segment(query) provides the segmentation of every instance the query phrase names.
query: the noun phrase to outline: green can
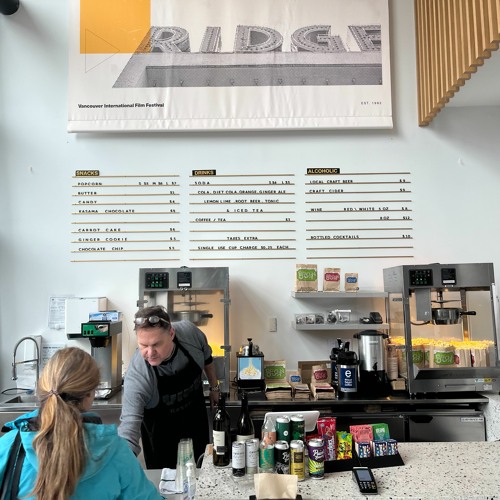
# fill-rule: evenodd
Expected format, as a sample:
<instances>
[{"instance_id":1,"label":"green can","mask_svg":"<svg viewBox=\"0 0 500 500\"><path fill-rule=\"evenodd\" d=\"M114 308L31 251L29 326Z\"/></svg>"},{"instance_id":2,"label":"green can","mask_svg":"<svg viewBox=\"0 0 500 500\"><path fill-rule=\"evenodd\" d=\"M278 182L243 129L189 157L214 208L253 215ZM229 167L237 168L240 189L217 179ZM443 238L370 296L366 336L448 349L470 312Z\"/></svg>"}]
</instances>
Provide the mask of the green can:
<instances>
[{"instance_id":1,"label":"green can","mask_svg":"<svg viewBox=\"0 0 500 500\"><path fill-rule=\"evenodd\" d=\"M304 436L305 438L305 420L303 415L299 414L296 415L292 415L290 421L291 419L291 440L298 440L305 441Z\"/></svg>"},{"instance_id":2,"label":"green can","mask_svg":"<svg viewBox=\"0 0 500 500\"><path fill-rule=\"evenodd\" d=\"M276 430L277 440L281 440L285 441L289 444L291 440L291 429L290 418L285 415L281 415L276 418Z\"/></svg>"}]
</instances>

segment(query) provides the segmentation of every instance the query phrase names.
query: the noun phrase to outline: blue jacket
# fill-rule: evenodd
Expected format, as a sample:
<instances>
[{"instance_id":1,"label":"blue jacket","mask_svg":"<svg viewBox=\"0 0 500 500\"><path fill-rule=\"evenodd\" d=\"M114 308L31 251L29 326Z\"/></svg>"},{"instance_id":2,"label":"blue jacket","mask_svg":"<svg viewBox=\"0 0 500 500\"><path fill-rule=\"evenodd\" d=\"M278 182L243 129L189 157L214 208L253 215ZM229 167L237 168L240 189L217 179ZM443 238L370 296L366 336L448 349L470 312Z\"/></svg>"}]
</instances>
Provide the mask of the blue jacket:
<instances>
[{"instance_id":1,"label":"blue jacket","mask_svg":"<svg viewBox=\"0 0 500 500\"><path fill-rule=\"evenodd\" d=\"M90 423L84 423L87 445L92 457L88 461L76 489L71 499L76 500L87 500L91 498L98 498L99 500L116 499L130 500L135 499L147 500L152 499L157 500L162 498L154 484L148 480L140 464L124 440L117 435L116 425L109 425ZM13 429L0 438L0 482L3 478L10 449L17 433L16 429L20 429L22 442L26 452L19 488L19 498L35 499L31 496L27 497L34 487L38 468L38 461L31 443L37 433L28 430L28 419L38 415L38 410L18 417L15 421L7 423L6 427Z\"/></svg>"}]
</instances>

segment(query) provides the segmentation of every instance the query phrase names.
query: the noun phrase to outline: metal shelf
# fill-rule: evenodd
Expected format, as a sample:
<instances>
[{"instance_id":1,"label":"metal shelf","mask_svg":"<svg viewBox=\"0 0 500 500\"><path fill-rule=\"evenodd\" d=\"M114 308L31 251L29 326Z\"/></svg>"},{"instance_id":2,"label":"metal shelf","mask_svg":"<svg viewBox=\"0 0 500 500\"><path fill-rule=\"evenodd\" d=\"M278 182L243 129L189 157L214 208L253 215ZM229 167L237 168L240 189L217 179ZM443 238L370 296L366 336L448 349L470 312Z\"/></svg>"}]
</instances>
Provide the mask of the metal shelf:
<instances>
[{"instance_id":1,"label":"metal shelf","mask_svg":"<svg viewBox=\"0 0 500 500\"><path fill-rule=\"evenodd\" d=\"M388 298L388 292L379 291L373 292L305 292L300 292L292 291L291 296L295 298L304 299L346 299L381 298Z\"/></svg>"},{"instance_id":2,"label":"metal shelf","mask_svg":"<svg viewBox=\"0 0 500 500\"><path fill-rule=\"evenodd\" d=\"M298 331L317 331L350 330L356 330L379 329L388 329L389 325L386 323L377 324L371 323L372 324L352 323L330 324L297 324L292 321L292 328Z\"/></svg>"}]
</instances>

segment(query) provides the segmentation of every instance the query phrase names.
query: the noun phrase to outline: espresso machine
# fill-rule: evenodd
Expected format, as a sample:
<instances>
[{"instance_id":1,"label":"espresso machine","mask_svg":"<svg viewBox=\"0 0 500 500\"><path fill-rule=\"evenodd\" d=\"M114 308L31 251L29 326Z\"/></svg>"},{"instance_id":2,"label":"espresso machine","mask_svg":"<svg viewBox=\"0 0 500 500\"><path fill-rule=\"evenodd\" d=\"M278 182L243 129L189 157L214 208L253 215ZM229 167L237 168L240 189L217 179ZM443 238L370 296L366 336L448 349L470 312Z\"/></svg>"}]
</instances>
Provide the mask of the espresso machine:
<instances>
[{"instance_id":1,"label":"espresso machine","mask_svg":"<svg viewBox=\"0 0 500 500\"><path fill-rule=\"evenodd\" d=\"M229 392L230 358L231 347L229 343L229 271L227 267L207 267L191 268L185 266L177 268L143 268L139 270L139 299L136 304L140 308L158 305L162 305L167 309L172 321L188 320L198 326L205 334L212 351L217 378L223 392ZM208 381L204 379L204 391L208 396Z\"/></svg>"},{"instance_id":2,"label":"espresso machine","mask_svg":"<svg viewBox=\"0 0 500 500\"><path fill-rule=\"evenodd\" d=\"M383 269L384 288L388 295L388 315L391 342L397 348L399 376L405 379L409 394L449 392L500 392L500 363L498 347L499 337L499 299L495 283L493 263L449 264L433 263L426 265L406 265Z\"/></svg>"},{"instance_id":3,"label":"espresso machine","mask_svg":"<svg viewBox=\"0 0 500 500\"><path fill-rule=\"evenodd\" d=\"M90 321L81 324L81 333L67 333L68 339L78 339L85 338L89 340L91 347L90 353L95 360L99 368L101 378L100 383L96 391L96 399L108 399L116 393L121 390L122 382L122 322L118 321L114 322L110 321Z\"/></svg>"}]
</instances>

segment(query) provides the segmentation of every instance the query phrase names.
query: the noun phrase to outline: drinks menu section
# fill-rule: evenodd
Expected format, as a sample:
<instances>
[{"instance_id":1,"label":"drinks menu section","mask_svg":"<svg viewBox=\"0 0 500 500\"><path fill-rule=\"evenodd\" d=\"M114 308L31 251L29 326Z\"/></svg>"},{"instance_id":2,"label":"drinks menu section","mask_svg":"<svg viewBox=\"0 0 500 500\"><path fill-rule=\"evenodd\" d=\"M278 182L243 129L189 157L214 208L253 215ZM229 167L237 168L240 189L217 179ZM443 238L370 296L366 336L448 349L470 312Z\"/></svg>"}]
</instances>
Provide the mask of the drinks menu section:
<instances>
[{"instance_id":1,"label":"drinks menu section","mask_svg":"<svg viewBox=\"0 0 500 500\"><path fill-rule=\"evenodd\" d=\"M251 260L296 259L299 252L305 252L308 259L412 258L413 232L411 173L394 169L375 172L350 172L337 168L311 167L295 174L281 171L259 173L210 169L191 170L181 174L108 175L98 170L76 170L72 180L71 211L71 253L73 262L126 261L156 262L181 260L186 252L190 260Z\"/></svg>"},{"instance_id":2,"label":"drinks menu section","mask_svg":"<svg viewBox=\"0 0 500 500\"><path fill-rule=\"evenodd\" d=\"M316 260L325 259L334 260L343 259L384 258L411 258L413 249L412 234L413 229L412 206L411 173L403 171L353 172L345 172L338 168L307 168L304 194L306 209L306 217L305 222L307 259Z\"/></svg>"},{"instance_id":3,"label":"drinks menu section","mask_svg":"<svg viewBox=\"0 0 500 500\"><path fill-rule=\"evenodd\" d=\"M77 170L73 178L72 188L71 253L73 262L124 261L163 261L178 260L180 256L180 189L178 175L104 175L98 170Z\"/></svg>"},{"instance_id":4,"label":"drinks menu section","mask_svg":"<svg viewBox=\"0 0 500 500\"><path fill-rule=\"evenodd\" d=\"M277 259L294 259L296 250L295 182L293 174L268 173L264 174L217 174L217 170L193 170L189 183L189 249L192 260Z\"/></svg>"}]
</instances>

